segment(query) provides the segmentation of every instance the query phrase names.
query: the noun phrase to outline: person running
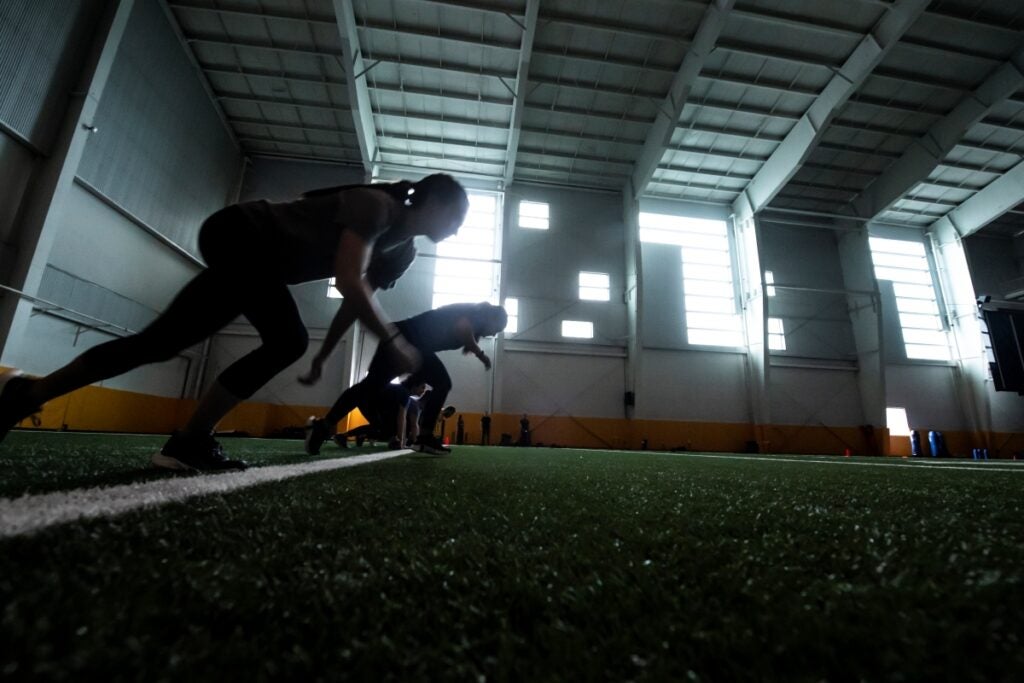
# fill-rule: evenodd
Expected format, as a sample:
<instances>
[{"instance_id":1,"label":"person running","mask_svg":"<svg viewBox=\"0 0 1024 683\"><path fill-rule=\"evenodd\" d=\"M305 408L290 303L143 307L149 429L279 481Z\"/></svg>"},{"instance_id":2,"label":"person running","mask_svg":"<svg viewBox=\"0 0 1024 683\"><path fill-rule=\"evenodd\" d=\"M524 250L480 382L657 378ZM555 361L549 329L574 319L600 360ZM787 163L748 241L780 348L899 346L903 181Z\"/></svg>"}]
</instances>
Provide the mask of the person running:
<instances>
[{"instance_id":1,"label":"person running","mask_svg":"<svg viewBox=\"0 0 1024 683\"><path fill-rule=\"evenodd\" d=\"M414 442L418 435L418 423L420 412L420 401L429 388L425 382L414 380L411 375L407 380L398 384L390 383L358 407L368 423L342 434L335 435L333 440L340 448L347 448L347 441L349 437L355 438L359 447L365 439L387 442L390 449L404 448L406 444Z\"/></svg>"},{"instance_id":2,"label":"person running","mask_svg":"<svg viewBox=\"0 0 1024 683\"><path fill-rule=\"evenodd\" d=\"M448 373L436 354L440 351L462 349L463 354L474 354L489 371L491 364L490 359L477 343L481 337L494 336L504 329L507 323L507 313L503 308L487 303L472 304L450 304L395 323L395 328L421 355L423 362L410 381L423 381L432 387L421 408L420 434L413 446L415 450L436 454L448 452L433 432L439 415L452 385ZM310 455L318 455L321 444L333 434L338 422L368 396L372 395L395 378L404 374L405 369L396 363L386 346L379 346L370 364L367 377L344 392L323 418L311 417L307 425L306 450ZM302 380L308 382L320 377L320 367L333 350L325 340L308 373Z\"/></svg>"},{"instance_id":3,"label":"person running","mask_svg":"<svg viewBox=\"0 0 1024 683\"><path fill-rule=\"evenodd\" d=\"M305 353L309 337L287 285L334 277L344 302L332 325L347 328L357 317L381 340L380 349L390 365L405 373L418 367L418 353L389 321L373 297L374 290L392 285L414 259L413 237L423 235L436 242L456 234L468 211L468 198L462 186L450 176L436 173L415 183L341 186L308 192L299 199L284 203L257 201L227 206L204 221L198 236L199 249L207 265L144 331L93 347L63 367L43 377L31 378L15 371L0 377L0 439L21 420L37 412L45 402L84 386L123 373L142 365L163 361L208 338L240 315L246 317L259 333L261 345L226 369L203 396L190 420L152 458L153 464L161 468L195 470L245 469L244 461L229 459L212 436L216 425L228 412Z\"/></svg>"}]
</instances>

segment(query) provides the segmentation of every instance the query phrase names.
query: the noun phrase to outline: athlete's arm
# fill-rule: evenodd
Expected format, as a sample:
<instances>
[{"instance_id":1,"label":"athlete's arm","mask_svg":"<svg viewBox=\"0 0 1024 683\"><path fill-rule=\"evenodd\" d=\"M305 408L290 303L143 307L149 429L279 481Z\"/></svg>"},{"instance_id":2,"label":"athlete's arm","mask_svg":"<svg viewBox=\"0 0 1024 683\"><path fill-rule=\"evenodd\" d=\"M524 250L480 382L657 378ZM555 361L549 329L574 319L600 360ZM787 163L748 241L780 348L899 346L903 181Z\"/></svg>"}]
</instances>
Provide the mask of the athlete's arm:
<instances>
[{"instance_id":1,"label":"athlete's arm","mask_svg":"<svg viewBox=\"0 0 1024 683\"><path fill-rule=\"evenodd\" d=\"M315 384L321 377L323 364L331 354L344 334L351 326L356 318L356 308L348 303L348 299L343 299L340 307L333 318L326 335L317 353L312 360L310 368L306 375L302 375L297 379L301 383L307 385Z\"/></svg>"},{"instance_id":2,"label":"athlete's arm","mask_svg":"<svg viewBox=\"0 0 1024 683\"><path fill-rule=\"evenodd\" d=\"M403 372L413 371L420 363L419 353L404 338L397 329L388 319L373 296L374 290L366 280L364 275L373 245L353 230L342 230L335 259L335 280L337 289L341 292L346 306L351 306L354 312L353 318L358 318L379 339L382 346L388 346L399 369Z\"/></svg>"},{"instance_id":3,"label":"athlete's arm","mask_svg":"<svg viewBox=\"0 0 1024 683\"><path fill-rule=\"evenodd\" d=\"M488 371L491 367L491 362L487 355L477 344L475 332L472 325L467 317L461 317L455 322L456 337L463 346L463 354L473 353Z\"/></svg>"}]
</instances>

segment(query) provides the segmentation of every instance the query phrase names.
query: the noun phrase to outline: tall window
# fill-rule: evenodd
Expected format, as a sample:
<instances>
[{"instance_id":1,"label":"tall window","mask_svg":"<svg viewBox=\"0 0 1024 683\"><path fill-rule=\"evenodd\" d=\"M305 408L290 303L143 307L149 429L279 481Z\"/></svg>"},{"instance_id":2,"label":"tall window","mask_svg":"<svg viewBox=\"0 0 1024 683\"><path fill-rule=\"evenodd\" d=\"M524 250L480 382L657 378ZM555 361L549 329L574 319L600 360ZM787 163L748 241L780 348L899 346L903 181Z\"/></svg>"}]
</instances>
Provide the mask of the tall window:
<instances>
[{"instance_id":1,"label":"tall window","mask_svg":"<svg viewBox=\"0 0 1024 683\"><path fill-rule=\"evenodd\" d=\"M770 350L786 350L786 345L783 321L781 318L773 318L769 317L767 321L768 343Z\"/></svg>"},{"instance_id":2,"label":"tall window","mask_svg":"<svg viewBox=\"0 0 1024 683\"><path fill-rule=\"evenodd\" d=\"M774 285L774 278L773 271L768 270L764 272L766 287L766 292L767 296L772 297L776 296L776 289Z\"/></svg>"},{"instance_id":3,"label":"tall window","mask_svg":"<svg viewBox=\"0 0 1024 683\"><path fill-rule=\"evenodd\" d=\"M504 331L506 336L518 333L518 319L519 315L518 308L518 298L506 297L504 303L504 307L508 315L508 321Z\"/></svg>"},{"instance_id":4,"label":"tall window","mask_svg":"<svg viewBox=\"0 0 1024 683\"><path fill-rule=\"evenodd\" d=\"M579 297L581 300L600 301L610 301L610 280L609 275L605 273L587 272L580 272L579 277Z\"/></svg>"},{"instance_id":5,"label":"tall window","mask_svg":"<svg viewBox=\"0 0 1024 683\"><path fill-rule=\"evenodd\" d=\"M688 344L738 347L744 344L741 319L737 311L732 270L729 240L726 221L693 218L641 212L639 216L640 238L642 242L677 245L681 247L684 302Z\"/></svg>"},{"instance_id":6,"label":"tall window","mask_svg":"<svg viewBox=\"0 0 1024 683\"><path fill-rule=\"evenodd\" d=\"M457 235L440 242L437 246L432 308L454 303L497 302L500 248L499 236L500 206L500 196L496 194L471 193L469 195L470 208L466 218Z\"/></svg>"},{"instance_id":7,"label":"tall window","mask_svg":"<svg viewBox=\"0 0 1024 683\"><path fill-rule=\"evenodd\" d=\"M905 409L900 407L887 407L886 411L887 423L890 436L909 436L911 431L908 422L907 414Z\"/></svg>"},{"instance_id":8,"label":"tall window","mask_svg":"<svg viewBox=\"0 0 1024 683\"><path fill-rule=\"evenodd\" d=\"M940 360L951 360L949 342L939 310L933 281L923 242L870 237L869 241L877 279L892 281L907 357L913 359Z\"/></svg>"},{"instance_id":9,"label":"tall window","mask_svg":"<svg viewBox=\"0 0 1024 683\"><path fill-rule=\"evenodd\" d=\"M549 205L545 203L529 201L523 201L519 202L518 221L519 228L547 230L549 227Z\"/></svg>"}]
</instances>

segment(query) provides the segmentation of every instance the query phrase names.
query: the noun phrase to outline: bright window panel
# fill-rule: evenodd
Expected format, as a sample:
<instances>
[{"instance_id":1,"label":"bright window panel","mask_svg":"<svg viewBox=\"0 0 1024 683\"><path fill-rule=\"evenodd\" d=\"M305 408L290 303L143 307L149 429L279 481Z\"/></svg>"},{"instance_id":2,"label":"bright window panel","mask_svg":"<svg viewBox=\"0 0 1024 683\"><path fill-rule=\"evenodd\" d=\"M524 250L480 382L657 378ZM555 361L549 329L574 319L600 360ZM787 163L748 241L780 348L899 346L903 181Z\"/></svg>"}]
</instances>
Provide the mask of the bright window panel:
<instances>
[{"instance_id":1,"label":"bright window panel","mask_svg":"<svg viewBox=\"0 0 1024 683\"><path fill-rule=\"evenodd\" d=\"M702 312L731 314L733 311L733 301L731 297L690 296L688 295L684 297L684 304L686 312Z\"/></svg>"},{"instance_id":2,"label":"bright window panel","mask_svg":"<svg viewBox=\"0 0 1024 683\"><path fill-rule=\"evenodd\" d=\"M774 350L786 350L786 346L785 339L783 321L781 318L768 318L767 323L768 339L769 349Z\"/></svg>"},{"instance_id":3,"label":"bright window panel","mask_svg":"<svg viewBox=\"0 0 1024 683\"><path fill-rule=\"evenodd\" d=\"M888 407L886 410L886 422L891 436L910 436L910 430L906 412L904 408L898 408Z\"/></svg>"},{"instance_id":4,"label":"bright window panel","mask_svg":"<svg viewBox=\"0 0 1024 683\"><path fill-rule=\"evenodd\" d=\"M518 304L518 298L507 297L504 301L504 307L508 315L508 323L505 328L504 333L509 336L518 332L518 317L519 313Z\"/></svg>"},{"instance_id":5,"label":"bright window panel","mask_svg":"<svg viewBox=\"0 0 1024 683\"><path fill-rule=\"evenodd\" d=\"M905 314L901 312L899 316L901 327L905 329L923 329L939 331L943 329L941 321L938 316L934 316L911 314Z\"/></svg>"},{"instance_id":6,"label":"bright window panel","mask_svg":"<svg viewBox=\"0 0 1024 683\"><path fill-rule=\"evenodd\" d=\"M951 360L951 354L948 338L938 305L931 271L923 242L912 240L900 240L871 237L870 242L876 277L881 280L891 280L896 298L896 306L904 339L906 356L911 359L934 360Z\"/></svg>"},{"instance_id":7,"label":"bright window panel","mask_svg":"<svg viewBox=\"0 0 1024 683\"><path fill-rule=\"evenodd\" d=\"M912 359L931 360L946 361L951 360L951 354L947 343L941 346L906 344L906 351L907 357Z\"/></svg>"},{"instance_id":8,"label":"bright window panel","mask_svg":"<svg viewBox=\"0 0 1024 683\"><path fill-rule=\"evenodd\" d=\"M728 314L702 313L688 311L686 316L687 318L687 326L691 328L710 329L716 329L726 331L741 331L741 322L739 316Z\"/></svg>"},{"instance_id":9,"label":"bright window panel","mask_svg":"<svg viewBox=\"0 0 1024 683\"><path fill-rule=\"evenodd\" d=\"M496 302L500 265L497 261L499 255L497 237L499 233L500 204L496 195L469 193L470 208L465 222L456 235L438 244L433 289L432 308L454 303Z\"/></svg>"},{"instance_id":10,"label":"bright window panel","mask_svg":"<svg viewBox=\"0 0 1024 683\"><path fill-rule=\"evenodd\" d=\"M528 201L521 201L519 205L519 227L523 228L547 230L549 227L549 207L547 203L534 202Z\"/></svg>"},{"instance_id":11,"label":"bright window panel","mask_svg":"<svg viewBox=\"0 0 1024 683\"><path fill-rule=\"evenodd\" d=\"M562 336L568 338L593 338L593 323L588 321L563 320L561 326Z\"/></svg>"},{"instance_id":12,"label":"bright window panel","mask_svg":"<svg viewBox=\"0 0 1024 683\"><path fill-rule=\"evenodd\" d=\"M906 299L897 297L897 310L901 313L907 313L924 314L934 316L938 316L939 312L937 304L934 300L914 299Z\"/></svg>"},{"instance_id":13,"label":"bright window panel","mask_svg":"<svg viewBox=\"0 0 1024 683\"><path fill-rule=\"evenodd\" d=\"M680 246L682 266L684 303L686 313L687 337L690 344L720 346L743 346L742 325L736 307L729 236L726 222L721 220L701 219L641 212L639 216L640 241Z\"/></svg>"},{"instance_id":14,"label":"bright window panel","mask_svg":"<svg viewBox=\"0 0 1024 683\"><path fill-rule=\"evenodd\" d=\"M920 299L935 300L935 295L933 287L926 285L916 285L893 282L894 294L900 299Z\"/></svg>"},{"instance_id":15,"label":"bright window panel","mask_svg":"<svg viewBox=\"0 0 1024 683\"><path fill-rule=\"evenodd\" d=\"M905 328L901 331L903 339L906 344L927 345L939 346L947 344L946 336L944 331Z\"/></svg>"},{"instance_id":16,"label":"bright window panel","mask_svg":"<svg viewBox=\"0 0 1024 683\"><path fill-rule=\"evenodd\" d=\"M327 298L339 299L343 298L341 294L335 286L336 280L334 277L330 277L327 292Z\"/></svg>"},{"instance_id":17,"label":"bright window panel","mask_svg":"<svg viewBox=\"0 0 1024 683\"><path fill-rule=\"evenodd\" d=\"M687 339L688 343L695 345L736 347L743 346L744 343L740 332L731 332L719 330L713 330L697 329L688 327L687 332Z\"/></svg>"},{"instance_id":18,"label":"bright window panel","mask_svg":"<svg viewBox=\"0 0 1024 683\"><path fill-rule=\"evenodd\" d=\"M610 301L610 279L608 274L592 272L580 272L579 277L579 297L581 300L600 301Z\"/></svg>"},{"instance_id":19,"label":"bright window panel","mask_svg":"<svg viewBox=\"0 0 1024 683\"><path fill-rule=\"evenodd\" d=\"M776 289L773 285L774 281L773 271L765 271L766 292L767 296L772 297L776 296Z\"/></svg>"}]
</instances>

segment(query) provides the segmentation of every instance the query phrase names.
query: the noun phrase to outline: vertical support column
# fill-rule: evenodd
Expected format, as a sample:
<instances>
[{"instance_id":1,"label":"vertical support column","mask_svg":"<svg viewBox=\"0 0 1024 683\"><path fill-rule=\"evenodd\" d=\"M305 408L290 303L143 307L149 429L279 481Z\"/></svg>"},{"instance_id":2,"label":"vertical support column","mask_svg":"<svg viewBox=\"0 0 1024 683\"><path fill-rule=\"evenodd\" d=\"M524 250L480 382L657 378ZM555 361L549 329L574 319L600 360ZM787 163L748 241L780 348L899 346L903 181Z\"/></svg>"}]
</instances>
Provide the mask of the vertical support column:
<instances>
[{"instance_id":1,"label":"vertical support column","mask_svg":"<svg viewBox=\"0 0 1024 683\"><path fill-rule=\"evenodd\" d=\"M759 246L760 240L758 221L754 215L748 215L739 221L735 215L732 222L736 255L741 312L743 318L747 351L746 363L749 413L760 452L770 452L770 445L765 429L770 425L770 403L768 397L768 385L770 368L767 343L767 306L763 273L760 262Z\"/></svg>"},{"instance_id":2,"label":"vertical support column","mask_svg":"<svg viewBox=\"0 0 1024 683\"><path fill-rule=\"evenodd\" d=\"M631 184L627 183L623 191L623 222L625 233L625 282L624 293L627 315L627 354L624 370L624 389L626 393L624 400L624 411L626 419L631 421L635 415L635 403L640 384L639 380L642 349L641 331L642 327L642 257L639 239L639 227L638 222L639 204L633 193ZM633 447L639 443L631 422L626 435L628 446ZM627 397L631 397L634 404L630 406Z\"/></svg>"},{"instance_id":3,"label":"vertical support column","mask_svg":"<svg viewBox=\"0 0 1024 683\"><path fill-rule=\"evenodd\" d=\"M987 385L988 373L974 288L961 236L949 222L942 221L934 224L928 234L931 248L938 272L938 278L945 307L945 313L954 340L954 359L957 363L955 381L964 420L973 433L974 441L993 449L991 405Z\"/></svg>"},{"instance_id":4,"label":"vertical support column","mask_svg":"<svg viewBox=\"0 0 1024 683\"><path fill-rule=\"evenodd\" d=\"M845 288L852 291L847 294L848 307L858 359L858 385L865 424L873 426L875 442L880 445L883 452L887 452L886 403L886 370L881 301L871 256L868 229L862 225L859 229L844 233L839 238L839 253Z\"/></svg>"},{"instance_id":5,"label":"vertical support column","mask_svg":"<svg viewBox=\"0 0 1024 683\"><path fill-rule=\"evenodd\" d=\"M114 135L115 131L101 131L94 119L134 4L134 0L111 0L97 26L94 43L83 66L76 90L72 95L51 154L41 166L32 183L17 230L18 251L9 286L33 296L37 295L51 250L64 218L66 202L89 136L94 133ZM31 304L9 293L0 303L0 338L3 344L3 355L7 355L26 326L31 314Z\"/></svg>"}]
</instances>

